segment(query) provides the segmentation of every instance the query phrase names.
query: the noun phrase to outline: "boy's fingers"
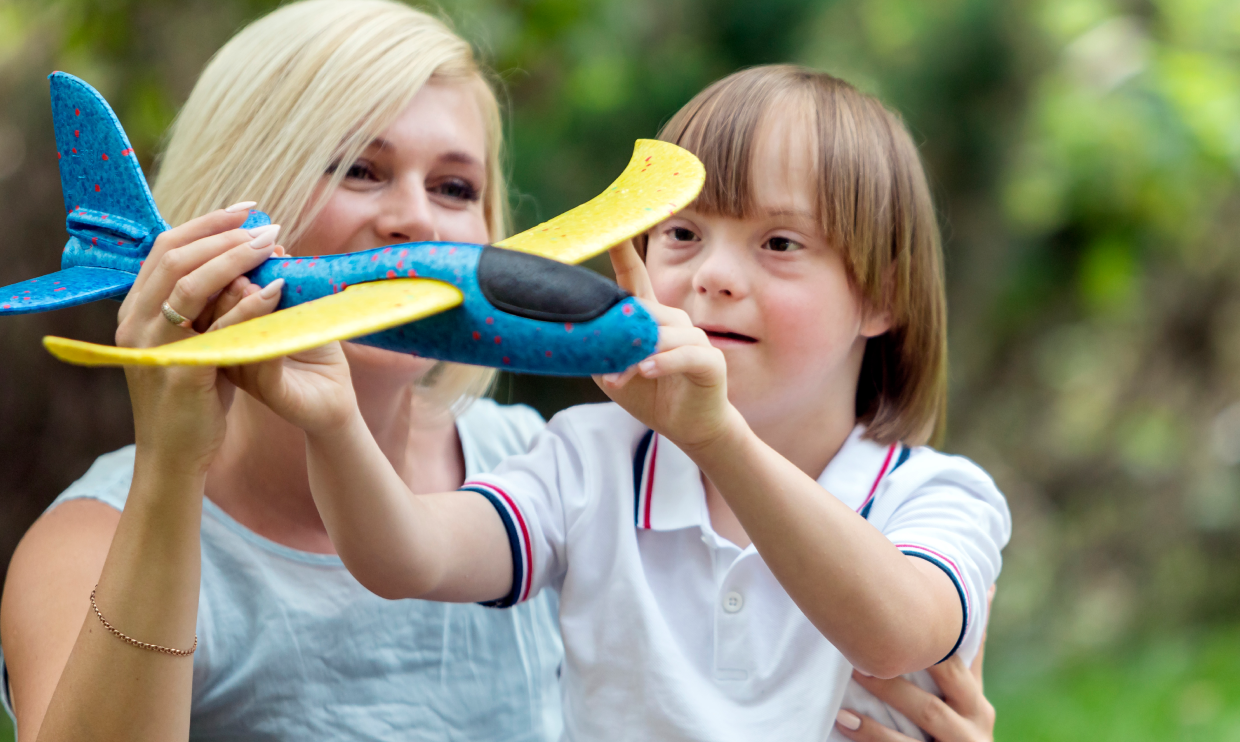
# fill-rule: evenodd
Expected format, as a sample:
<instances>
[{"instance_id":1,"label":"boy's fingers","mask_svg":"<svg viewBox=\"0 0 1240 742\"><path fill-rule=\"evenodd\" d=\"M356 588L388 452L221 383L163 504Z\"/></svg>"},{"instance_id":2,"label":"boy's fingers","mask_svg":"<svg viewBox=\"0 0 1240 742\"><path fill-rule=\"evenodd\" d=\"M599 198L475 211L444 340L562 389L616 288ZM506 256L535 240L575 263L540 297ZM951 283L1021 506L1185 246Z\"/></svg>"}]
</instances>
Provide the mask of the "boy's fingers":
<instances>
[{"instance_id":1,"label":"boy's fingers","mask_svg":"<svg viewBox=\"0 0 1240 742\"><path fill-rule=\"evenodd\" d=\"M704 347L696 345L684 345L652 356L640 362L637 367L644 378L653 379L671 375L681 374L694 381L700 381L707 385L716 379L722 379L726 374L725 367L721 351L712 347Z\"/></svg>"},{"instance_id":2,"label":"boy's fingers","mask_svg":"<svg viewBox=\"0 0 1240 742\"><path fill-rule=\"evenodd\" d=\"M704 347L712 347L706 333L700 329L692 326L686 327L668 326L664 325L659 328L659 334L656 349L660 353L680 347L692 345Z\"/></svg>"},{"instance_id":3,"label":"boy's fingers","mask_svg":"<svg viewBox=\"0 0 1240 742\"><path fill-rule=\"evenodd\" d=\"M848 710L841 710L837 716L836 723L836 729L844 736L857 742L913 742L910 738L871 719Z\"/></svg>"},{"instance_id":4,"label":"boy's fingers","mask_svg":"<svg viewBox=\"0 0 1240 742\"><path fill-rule=\"evenodd\" d=\"M609 249L609 253L618 284L634 296L643 299L654 300L654 295L647 271L631 240L627 240Z\"/></svg>"},{"instance_id":5,"label":"boy's fingers","mask_svg":"<svg viewBox=\"0 0 1240 742\"><path fill-rule=\"evenodd\" d=\"M655 299L641 299L641 304L651 315L661 327L673 326L678 327L693 327L692 321L684 310L659 304Z\"/></svg>"}]
</instances>

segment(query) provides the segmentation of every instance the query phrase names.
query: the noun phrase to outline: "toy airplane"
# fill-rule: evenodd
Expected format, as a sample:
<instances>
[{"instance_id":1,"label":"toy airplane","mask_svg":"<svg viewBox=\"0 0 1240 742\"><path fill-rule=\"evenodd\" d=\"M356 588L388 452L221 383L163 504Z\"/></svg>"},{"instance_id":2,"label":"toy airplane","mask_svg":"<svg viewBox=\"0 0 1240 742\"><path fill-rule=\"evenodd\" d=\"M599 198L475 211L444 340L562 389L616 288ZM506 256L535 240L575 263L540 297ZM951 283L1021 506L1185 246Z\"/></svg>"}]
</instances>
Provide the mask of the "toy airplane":
<instances>
[{"instance_id":1,"label":"toy airplane","mask_svg":"<svg viewBox=\"0 0 1240 742\"><path fill-rule=\"evenodd\" d=\"M620 371L654 352L658 326L637 301L602 276L574 265L654 226L695 199L705 179L702 165L691 153L668 143L639 139L629 166L602 195L549 221L492 246L438 242L405 243L341 255L272 257L247 276L260 286L282 277L286 280L277 312L238 325L155 348L115 348L48 336L43 343L59 359L81 365L237 365L275 358L341 339L432 358L548 375L585 375ZM61 271L0 289L0 315L41 311L126 295L157 235L168 228L157 209L130 144L114 113L99 93L75 76L59 72L51 74L53 117L70 238L63 252ZM271 222L255 210L243 226L248 228Z\"/></svg>"}]
</instances>

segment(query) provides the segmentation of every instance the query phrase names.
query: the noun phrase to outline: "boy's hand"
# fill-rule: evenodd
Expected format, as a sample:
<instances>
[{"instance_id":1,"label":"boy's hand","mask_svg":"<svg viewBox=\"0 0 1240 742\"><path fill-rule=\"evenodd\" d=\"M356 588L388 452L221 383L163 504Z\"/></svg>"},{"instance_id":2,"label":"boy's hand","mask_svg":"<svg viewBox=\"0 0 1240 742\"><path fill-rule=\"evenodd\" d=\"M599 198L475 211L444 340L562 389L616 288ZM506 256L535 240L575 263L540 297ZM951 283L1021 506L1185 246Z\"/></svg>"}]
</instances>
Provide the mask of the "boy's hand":
<instances>
[{"instance_id":1,"label":"boy's hand","mask_svg":"<svg viewBox=\"0 0 1240 742\"><path fill-rule=\"evenodd\" d=\"M741 419L727 399L726 366L723 352L711 345L705 332L694 326L685 311L659 304L655 297L646 269L631 242L626 242L611 249L610 254L618 284L639 299L660 325L659 340L655 354L622 373L596 376L595 380L606 394L638 419L685 450L707 445L721 437Z\"/></svg>"}]
</instances>

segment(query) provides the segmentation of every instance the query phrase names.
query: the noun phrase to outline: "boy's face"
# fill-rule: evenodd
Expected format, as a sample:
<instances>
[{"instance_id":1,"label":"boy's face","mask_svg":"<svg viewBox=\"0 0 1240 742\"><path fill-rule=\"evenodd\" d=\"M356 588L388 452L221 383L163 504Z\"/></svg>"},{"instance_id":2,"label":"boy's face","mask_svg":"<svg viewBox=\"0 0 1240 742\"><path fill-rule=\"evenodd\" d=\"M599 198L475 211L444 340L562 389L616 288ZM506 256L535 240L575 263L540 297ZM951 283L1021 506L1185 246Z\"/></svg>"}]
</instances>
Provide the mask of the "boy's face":
<instances>
[{"instance_id":1,"label":"boy's face","mask_svg":"<svg viewBox=\"0 0 1240 742\"><path fill-rule=\"evenodd\" d=\"M752 169L757 214L745 219L705 214L689 208L650 231L646 263L658 302L685 310L698 328L705 330L715 346L723 350L727 362L729 398L752 426L810 426L817 422L853 420L856 386L866 338L884 333L890 325L884 313L868 312L851 286L841 253L828 243L816 218L817 158L805 133L810 127L774 117L759 133Z\"/></svg>"}]
</instances>

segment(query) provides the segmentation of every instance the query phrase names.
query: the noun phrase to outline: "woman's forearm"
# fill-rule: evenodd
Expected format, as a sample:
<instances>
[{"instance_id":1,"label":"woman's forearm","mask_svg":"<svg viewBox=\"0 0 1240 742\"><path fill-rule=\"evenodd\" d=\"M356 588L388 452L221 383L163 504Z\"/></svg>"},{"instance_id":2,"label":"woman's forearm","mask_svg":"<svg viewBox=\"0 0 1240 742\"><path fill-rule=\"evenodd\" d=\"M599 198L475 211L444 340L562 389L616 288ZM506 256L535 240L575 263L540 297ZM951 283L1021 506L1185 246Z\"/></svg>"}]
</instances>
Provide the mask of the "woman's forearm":
<instances>
[{"instance_id":1,"label":"woman's forearm","mask_svg":"<svg viewBox=\"0 0 1240 742\"><path fill-rule=\"evenodd\" d=\"M115 629L135 640L184 651L194 646L200 570L200 528L203 475L145 458L139 449L132 487L102 570L95 598L99 611ZM38 730L38 740L154 740L187 739L189 731L193 660L191 656L175 656L133 646L108 631L88 604L81 605L85 619Z\"/></svg>"},{"instance_id":2,"label":"woman's forearm","mask_svg":"<svg viewBox=\"0 0 1240 742\"><path fill-rule=\"evenodd\" d=\"M414 496L383 453L358 413L343 425L329 431L307 433L307 463L312 495L335 548L352 574L371 591L388 599L421 598L454 601L479 601L500 598L510 589L512 565L505 532L496 512L482 497L465 491Z\"/></svg>"},{"instance_id":3,"label":"woman's forearm","mask_svg":"<svg viewBox=\"0 0 1240 742\"><path fill-rule=\"evenodd\" d=\"M961 606L949 578L932 565L905 557L887 538L754 434L747 426L735 425L726 436L689 454L719 491L778 580L809 619L857 667L872 675L887 677L918 670L937 662L949 651L961 628Z\"/></svg>"}]
</instances>

